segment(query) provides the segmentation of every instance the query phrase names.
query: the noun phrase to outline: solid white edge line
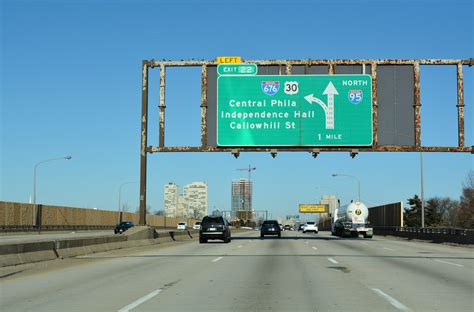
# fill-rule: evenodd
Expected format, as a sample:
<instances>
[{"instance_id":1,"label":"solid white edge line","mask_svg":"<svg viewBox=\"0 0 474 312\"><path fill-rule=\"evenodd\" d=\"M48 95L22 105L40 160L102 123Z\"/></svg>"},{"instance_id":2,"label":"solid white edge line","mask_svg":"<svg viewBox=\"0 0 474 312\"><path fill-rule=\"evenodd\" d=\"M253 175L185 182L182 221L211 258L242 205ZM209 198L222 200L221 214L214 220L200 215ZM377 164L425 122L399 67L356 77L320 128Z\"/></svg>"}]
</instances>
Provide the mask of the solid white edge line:
<instances>
[{"instance_id":1,"label":"solid white edge line","mask_svg":"<svg viewBox=\"0 0 474 312\"><path fill-rule=\"evenodd\" d=\"M240 245L239 244L238 248L242 248L244 246Z\"/></svg>"},{"instance_id":2,"label":"solid white edge line","mask_svg":"<svg viewBox=\"0 0 474 312\"><path fill-rule=\"evenodd\" d=\"M334 264L338 264L338 262L332 258L327 258L328 260Z\"/></svg>"},{"instance_id":3,"label":"solid white edge line","mask_svg":"<svg viewBox=\"0 0 474 312\"><path fill-rule=\"evenodd\" d=\"M381 290L377 288L371 288L375 293L387 300L390 304L396 308L401 311L411 311L410 309L397 300L385 293Z\"/></svg>"},{"instance_id":4,"label":"solid white edge line","mask_svg":"<svg viewBox=\"0 0 474 312\"><path fill-rule=\"evenodd\" d=\"M157 295L163 290L161 289L156 289L156 290L141 298L135 301L119 310L117 311L120 312L127 312L142 304L147 301L151 299Z\"/></svg>"},{"instance_id":5,"label":"solid white edge line","mask_svg":"<svg viewBox=\"0 0 474 312\"><path fill-rule=\"evenodd\" d=\"M461 267L464 267L464 265L454 263L446 261L435 259L433 260L441 263L443 263L448 264Z\"/></svg>"},{"instance_id":6,"label":"solid white edge line","mask_svg":"<svg viewBox=\"0 0 474 312\"><path fill-rule=\"evenodd\" d=\"M222 259L223 259L223 257L219 257L214 259L213 258L212 262L216 262Z\"/></svg>"}]
</instances>

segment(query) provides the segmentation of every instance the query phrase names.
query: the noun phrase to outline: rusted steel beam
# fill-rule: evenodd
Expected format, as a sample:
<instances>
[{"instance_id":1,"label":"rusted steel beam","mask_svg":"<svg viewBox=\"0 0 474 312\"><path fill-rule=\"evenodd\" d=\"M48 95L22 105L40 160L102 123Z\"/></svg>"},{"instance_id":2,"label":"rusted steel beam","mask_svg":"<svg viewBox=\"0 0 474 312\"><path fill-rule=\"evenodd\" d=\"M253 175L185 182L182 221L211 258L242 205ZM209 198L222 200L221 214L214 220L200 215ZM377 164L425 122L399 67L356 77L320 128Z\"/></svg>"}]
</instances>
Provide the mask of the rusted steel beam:
<instances>
[{"instance_id":1,"label":"rusted steel beam","mask_svg":"<svg viewBox=\"0 0 474 312\"><path fill-rule=\"evenodd\" d=\"M372 101L373 123L373 146L377 146L378 144L378 112L377 91L377 64L373 63L371 65L372 87Z\"/></svg>"},{"instance_id":2,"label":"rusted steel beam","mask_svg":"<svg viewBox=\"0 0 474 312\"><path fill-rule=\"evenodd\" d=\"M333 62L329 62L328 67L328 74L331 75L335 74L335 63Z\"/></svg>"},{"instance_id":3,"label":"rusted steel beam","mask_svg":"<svg viewBox=\"0 0 474 312\"><path fill-rule=\"evenodd\" d=\"M465 65L471 66L470 67L474 65L474 58L471 58L464 60L462 63Z\"/></svg>"},{"instance_id":4,"label":"rusted steel beam","mask_svg":"<svg viewBox=\"0 0 474 312\"><path fill-rule=\"evenodd\" d=\"M199 146L181 146L179 147L149 147L148 150L150 153L163 152L237 152L267 152L269 153L276 150L278 152L306 152L310 153L314 152L314 147L235 147L221 147ZM436 147L396 146L384 146L362 147L359 146L355 147L317 147L319 152L353 152L355 148L359 152L450 152L473 153L474 151L473 147L448 147L440 146Z\"/></svg>"},{"instance_id":5,"label":"rusted steel beam","mask_svg":"<svg viewBox=\"0 0 474 312\"><path fill-rule=\"evenodd\" d=\"M286 75L291 75L292 69L292 65L290 64L286 64Z\"/></svg>"},{"instance_id":6,"label":"rusted steel beam","mask_svg":"<svg viewBox=\"0 0 474 312\"><path fill-rule=\"evenodd\" d=\"M355 65L370 64L374 63L378 65L413 65L417 63L421 65L457 65L458 63L462 63L466 65L472 65L472 59L461 60L459 59L421 59L417 60L413 59L364 59L344 60L340 59L332 60L327 59L319 60L309 60L244 60L245 63L253 63L259 65L311 65L325 65L329 64L342 65ZM185 60L179 61L161 60L163 61L155 60L148 60L150 61L145 61L149 67L159 67L163 65L170 67L181 66L203 66L218 65L214 60Z\"/></svg>"},{"instance_id":7,"label":"rusted steel beam","mask_svg":"<svg viewBox=\"0 0 474 312\"><path fill-rule=\"evenodd\" d=\"M148 117L148 75L149 73L148 68L148 64L144 61L142 64L142 102L141 125L141 138L140 161L140 202L139 221L139 225L146 225L146 205L147 163L147 139Z\"/></svg>"},{"instance_id":8,"label":"rusted steel beam","mask_svg":"<svg viewBox=\"0 0 474 312\"><path fill-rule=\"evenodd\" d=\"M415 135L415 144L417 147L421 146L421 117L420 113L421 109L420 90L420 65L419 63L415 63L413 69L414 67L414 113Z\"/></svg>"},{"instance_id":9,"label":"rusted steel beam","mask_svg":"<svg viewBox=\"0 0 474 312\"><path fill-rule=\"evenodd\" d=\"M160 68L160 88L159 109L159 146L163 148L165 141L165 107L166 109L165 100L165 81L166 69L165 65L161 65Z\"/></svg>"},{"instance_id":10,"label":"rusted steel beam","mask_svg":"<svg viewBox=\"0 0 474 312\"><path fill-rule=\"evenodd\" d=\"M207 67L206 65L202 65L202 71L201 76L202 74L201 80L202 78L201 89L201 141L201 145L206 147L207 143Z\"/></svg>"},{"instance_id":11,"label":"rusted steel beam","mask_svg":"<svg viewBox=\"0 0 474 312\"><path fill-rule=\"evenodd\" d=\"M462 64L458 62L457 67L457 99L458 121L458 146L463 148L464 144L464 103L463 80L463 73Z\"/></svg>"}]
</instances>

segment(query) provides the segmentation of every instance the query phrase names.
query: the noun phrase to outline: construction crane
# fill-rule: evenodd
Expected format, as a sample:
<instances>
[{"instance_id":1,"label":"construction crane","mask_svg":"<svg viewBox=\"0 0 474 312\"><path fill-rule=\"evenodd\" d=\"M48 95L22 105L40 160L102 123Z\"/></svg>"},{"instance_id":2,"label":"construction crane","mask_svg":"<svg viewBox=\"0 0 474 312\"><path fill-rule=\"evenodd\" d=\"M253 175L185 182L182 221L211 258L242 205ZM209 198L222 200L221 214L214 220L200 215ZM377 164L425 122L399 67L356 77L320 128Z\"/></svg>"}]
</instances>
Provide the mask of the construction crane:
<instances>
[{"instance_id":1,"label":"construction crane","mask_svg":"<svg viewBox=\"0 0 474 312\"><path fill-rule=\"evenodd\" d=\"M256 170L256 167L251 167L250 163L248 168L241 168L236 170L243 171L248 171L249 178L248 179L250 183L251 179L251 171Z\"/></svg>"},{"instance_id":2,"label":"construction crane","mask_svg":"<svg viewBox=\"0 0 474 312\"><path fill-rule=\"evenodd\" d=\"M256 167L251 167L250 163L248 167L249 168L240 168L236 170L241 171L248 171L248 180L249 186L250 188L251 178L251 171L256 170ZM241 186L242 196L242 201L241 199L242 205L242 210L245 210L245 184ZM252 210L251 206L250 193L248 197L249 197L248 206L250 212Z\"/></svg>"}]
</instances>

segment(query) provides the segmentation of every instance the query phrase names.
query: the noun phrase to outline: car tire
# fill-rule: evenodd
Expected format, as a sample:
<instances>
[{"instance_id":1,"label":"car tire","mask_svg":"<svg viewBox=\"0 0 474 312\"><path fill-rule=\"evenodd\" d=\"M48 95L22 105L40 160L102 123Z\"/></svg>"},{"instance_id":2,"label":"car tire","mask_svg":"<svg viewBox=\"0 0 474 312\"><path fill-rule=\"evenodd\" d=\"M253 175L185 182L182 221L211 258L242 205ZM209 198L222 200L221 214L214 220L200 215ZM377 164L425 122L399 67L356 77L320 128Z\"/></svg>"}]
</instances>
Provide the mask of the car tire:
<instances>
[{"instance_id":1,"label":"car tire","mask_svg":"<svg viewBox=\"0 0 474 312\"><path fill-rule=\"evenodd\" d=\"M281 238L281 234L278 234L278 237Z\"/></svg>"},{"instance_id":2,"label":"car tire","mask_svg":"<svg viewBox=\"0 0 474 312\"><path fill-rule=\"evenodd\" d=\"M263 238L265 236L262 234L260 234L260 237Z\"/></svg>"},{"instance_id":3,"label":"car tire","mask_svg":"<svg viewBox=\"0 0 474 312\"><path fill-rule=\"evenodd\" d=\"M306 232L307 231L303 231L304 235Z\"/></svg>"}]
</instances>

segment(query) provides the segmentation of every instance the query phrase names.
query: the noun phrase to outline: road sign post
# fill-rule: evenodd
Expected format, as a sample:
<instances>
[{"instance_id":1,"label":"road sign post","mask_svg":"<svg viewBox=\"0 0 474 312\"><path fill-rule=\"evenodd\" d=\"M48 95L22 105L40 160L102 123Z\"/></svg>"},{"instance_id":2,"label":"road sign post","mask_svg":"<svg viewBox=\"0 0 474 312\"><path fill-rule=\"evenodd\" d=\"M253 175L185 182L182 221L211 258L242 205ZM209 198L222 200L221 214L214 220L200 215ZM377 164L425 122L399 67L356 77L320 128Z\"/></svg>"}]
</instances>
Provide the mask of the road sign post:
<instances>
[{"instance_id":1,"label":"road sign post","mask_svg":"<svg viewBox=\"0 0 474 312\"><path fill-rule=\"evenodd\" d=\"M370 75L340 75L262 76L219 76L217 86L217 142L219 146L372 146L372 83Z\"/></svg>"}]
</instances>

